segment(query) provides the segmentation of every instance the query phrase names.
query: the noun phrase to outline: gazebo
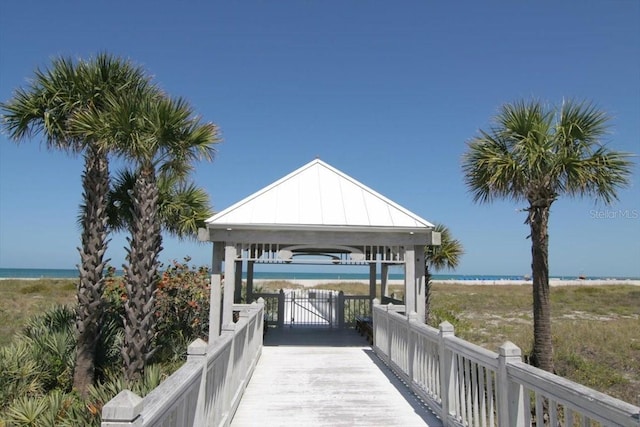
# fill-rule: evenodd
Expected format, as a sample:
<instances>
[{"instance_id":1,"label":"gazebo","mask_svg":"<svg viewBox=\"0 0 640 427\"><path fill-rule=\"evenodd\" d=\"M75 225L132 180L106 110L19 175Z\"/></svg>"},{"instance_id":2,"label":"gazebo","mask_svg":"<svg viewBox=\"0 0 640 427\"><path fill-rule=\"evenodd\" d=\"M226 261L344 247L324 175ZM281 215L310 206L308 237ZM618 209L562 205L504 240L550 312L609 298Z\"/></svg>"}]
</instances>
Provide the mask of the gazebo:
<instances>
[{"instance_id":1,"label":"gazebo","mask_svg":"<svg viewBox=\"0 0 640 427\"><path fill-rule=\"evenodd\" d=\"M315 263L338 264L369 265L370 300L376 298L376 277L380 273L382 294L384 295L390 265L404 266L405 305L406 315L416 313L423 319L425 306L425 269L424 246L440 244L440 234L433 231L434 225L319 159L316 159L206 220L206 229L200 229L200 240L213 242L211 289L210 337L219 336L221 319L223 327L232 323L234 301L239 302L242 277L246 273L247 293L251 295L255 263L284 264L302 263L312 255ZM223 299L221 307L217 302Z\"/></svg>"}]
</instances>

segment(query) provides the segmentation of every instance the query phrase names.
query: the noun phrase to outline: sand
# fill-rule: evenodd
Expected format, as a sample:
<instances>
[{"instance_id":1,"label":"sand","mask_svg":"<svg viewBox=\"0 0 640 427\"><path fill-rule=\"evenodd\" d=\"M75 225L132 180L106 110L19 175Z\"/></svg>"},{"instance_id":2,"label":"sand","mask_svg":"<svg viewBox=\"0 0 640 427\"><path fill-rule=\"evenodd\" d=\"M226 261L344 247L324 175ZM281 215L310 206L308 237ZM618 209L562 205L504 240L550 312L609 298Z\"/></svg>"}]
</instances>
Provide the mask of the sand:
<instances>
[{"instance_id":1,"label":"sand","mask_svg":"<svg viewBox=\"0 0 640 427\"><path fill-rule=\"evenodd\" d=\"M550 281L550 287L563 286L592 286L615 285L625 285L640 286L640 280L625 280L617 279L595 280L561 280L552 278ZM493 285L497 286L506 285L516 286L531 285L531 280L436 280L431 281L435 284L456 285L465 285L469 286L478 285ZM308 279L285 280L305 287L313 287L322 284L342 283L346 282L351 283L360 283L364 285L368 285L368 281L364 280L348 280ZM387 285L402 285L405 283L401 280L389 280ZM262 282L268 282L271 280L266 280L256 279L254 283L258 284Z\"/></svg>"}]
</instances>

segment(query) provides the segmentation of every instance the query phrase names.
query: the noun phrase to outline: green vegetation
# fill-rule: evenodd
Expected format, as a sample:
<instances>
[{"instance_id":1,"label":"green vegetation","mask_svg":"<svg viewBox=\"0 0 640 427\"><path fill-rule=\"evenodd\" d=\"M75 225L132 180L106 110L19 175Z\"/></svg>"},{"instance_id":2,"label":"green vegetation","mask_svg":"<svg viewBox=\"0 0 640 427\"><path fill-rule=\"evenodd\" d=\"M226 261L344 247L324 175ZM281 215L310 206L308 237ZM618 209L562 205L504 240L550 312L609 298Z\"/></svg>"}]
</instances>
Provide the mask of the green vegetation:
<instances>
[{"instance_id":1,"label":"green vegetation","mask_svg":"<svg viewBox=\"0 0 640 427\"><path fill-rule=\"evenodd\" d=\"M82 199L78 221L81 231L79 274L76 290L74 389L86 397L90 386L95 384L98 339L103 335L104 316L103 295L105 283L104 268L109 232L126 229L129 233L125 281L127 296L122 314L127 325L122 348L124 366L129 380L142 377L146 364L152 359L156 317L153 311L153 294L159 278L159 255L162 249L162 231L195 239L198 227L211 214L207 194L189 181L194 162L199 159L212 160L214 151L213 144L218 142L217 127L211 123L203 123L186 100L171 97L160 89L145 70L127 61L106 53L87 60L60 57L53 59L49 68L36 70L29 84L16 90L12 99L0 105L2 127L12 140L19 142L41 135L48 148L84 156L85 166L82 176ZM130 167L114 179L108 168L113 156L122 157Z\"/></svg>"},{"instance_id":2,"label":"green vegetation","mask_svg":"<svg viewBox=\"0 0 640 427\"><path fill-rule=\"evenodd\" d=\"M124 285L119 278L108 277L105 295L109 324L101 340L96 365L98 382L83 399L71 390L74 351L73 310L61 306L73 304L75 299L75 280L5 280L0 282L0 311L2 318L0 357L0 427L3 420L11 425L53 425L47 421L55 420L54 425L97 425L102 405L124 388L129 388L143 396L183 362L187 344L197 337L206 338L208 315L208 273L206 269L189 267L185 262L175 262L166 268L158 289L156 309L159 314L158 329L162 332L154 344L158 349L143 380L128 383L124 378L119 348L123 338L121 318L125 298ZM572 286L552 288L555 373L633 404L640 391L640 288L632 286L613 285L609 286ZM531 286L467 286L434 283L433 287L431 323L435 326L445 320L455 325L457 336L494 351L508 339L521 347L526 359L530 355L533 342L531 295ZM321 284L316 288L342 290L348 294L368 295L368 285L355 282ZM287 281L261 282L259 292L276 292L283 288L299 288L303 286ZM402 286L392 285L389 291L401 296ZM41 420L40 424L28 424L29 419Z\"/></svg>"},{"instance_id":3,"label":"green vegetation","mask_svg":"<svg viewBox=\"0 0 640 427\"><path fill-rule=\"evenodd\" d=\"M68 279L15 280L14 279L0 280L0 347L8 345L16 334L21 331L29 319L57 305L69 305L75 303L75 291L76 281Z\"/></svg>"},{"instance_id":4,"label":"green vegetation","mask_svg":"<svg viewBox=\"0 0 640 427\"><path fill-rule=\"evenodd\" d=\"M554 326L553 338L555 369L557 374L625 401L635 403L640 391L640 306L640 287L621 285L601 286L569 286L552 288L550 297L553 308L552 319ZM533 346L533 315L530 302L531 286L462 286L435 284L432 303L434 313L442 310L455 320L448 319L456 328L457 336L494 351L507 340L512 341L521 348L526 358L530 357ZM437 326L437 320L433 318L433 326Z\"/></svg>"},{"instance_id":5,"label":"green vegetation","mask_svg":"<svg viewBox=\"0 0 640 427\"><path fill-rule=\"evenodd\" d=\"M122 279L107 274L103 301L104 312L100 335L96 346L95 369L96 383L88 387L86 393L80 394L73 387L76 339L75 328L75 281L43 280L5 280L0 282L0 310L3 314L3 345L0 349L0 426L99 425L102 406L122 390L127 388L142 396L154 388L185 361L187 345L197 338L208 339L209 284L207 268L191 268L187 263L173 262L163 273L155 294L154 305L158 333L152 344L155 351L143 375L135 380L126 379L123 369L123 356L121 349L125 337L123 319L128 296ZM22 307L20 315L8 316L15 307Z\"/></svg>"}]
</instances>

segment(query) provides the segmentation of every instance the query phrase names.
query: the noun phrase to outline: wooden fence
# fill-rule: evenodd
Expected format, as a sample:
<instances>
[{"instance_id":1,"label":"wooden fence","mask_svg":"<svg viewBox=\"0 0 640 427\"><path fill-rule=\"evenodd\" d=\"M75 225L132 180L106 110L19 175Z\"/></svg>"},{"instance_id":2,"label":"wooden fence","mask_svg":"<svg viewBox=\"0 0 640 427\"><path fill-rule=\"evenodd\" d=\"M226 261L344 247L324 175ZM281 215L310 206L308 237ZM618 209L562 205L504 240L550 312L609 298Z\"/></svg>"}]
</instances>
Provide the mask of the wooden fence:
<instances>
[{"instance_id":1,"label":"wooden fence","mask_svg":"<svg viewBox=\"0 0 640 427\"><path fill-rule=\"evenodd\" d=\"M404 306L380 305L375 301L373 313L374 350L397 375L440 416L445 426L503 427L524 426L640 426L640 408L521 362L521 350L511 342L504 343L497 354L456 337L453 326L447 322L441 323L439 330L426 325L414 315L406 316Z\"/></svg>"},{"instance_id":2,"label":"wooden fence","mask_svg":"<svg viewBox=\"0 0 640 427\"><path fill-rule=\"evenodd\" d=\"M187 362L172 375L146 396L142 398L127 390L123 391L105 405L102 411L102 427L149 426L178 427L189 426L228 426L261 354L263 342L263 329L264 301L260 301L250 305L234 305L234 311L239 311L239 320L235 323L224 327L220 335L210 344L198 339L188 347Z\"/></svg>"}]
</instances>

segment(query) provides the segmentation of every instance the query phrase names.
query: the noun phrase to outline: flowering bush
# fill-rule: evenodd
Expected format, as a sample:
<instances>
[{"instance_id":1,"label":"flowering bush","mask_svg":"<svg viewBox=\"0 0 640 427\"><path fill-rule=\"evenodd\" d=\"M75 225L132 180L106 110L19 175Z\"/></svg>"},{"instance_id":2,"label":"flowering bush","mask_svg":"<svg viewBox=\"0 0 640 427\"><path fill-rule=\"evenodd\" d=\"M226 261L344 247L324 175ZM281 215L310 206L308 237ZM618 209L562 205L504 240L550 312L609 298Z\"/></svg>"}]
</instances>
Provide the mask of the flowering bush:
<instances>
[{"instance_id":1,"label":"flowering bush","mask_svg":"<svg viewBox=\"0 0 640 427\"><path fill-rule=\"evenodd\" d=\"M157 335L156 344L162 350L169 350L174 349L176 344L183 343L187 344L197 338L208 340L210 285L209 268L189 266L190 257L185 257L184 262L173 261L171 265L164 271L156 289L155 302L155 314L157 318L156 331Z\"/></svg>"},{"instance_id":2,"label":"flowering bush","mask_svg":"<svg viewBox=\"0 0 640 427\"><path fill-rule=\"evenodd\" d=\"M190 257L185 257L183 262L173 261L162 273L156 286L155 296L156 336L155 342L156 352L152 362L176 361L184 358L187 345L197 338L208 340L210 282L209 267L198 267L189 265ZM115 276L115 269L109 267L104 290L105 310L105 320L117 320L121 326L124 313L124 302L128 299L123 278Z\"/></svg>"}]
</instances>

